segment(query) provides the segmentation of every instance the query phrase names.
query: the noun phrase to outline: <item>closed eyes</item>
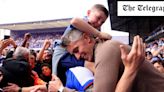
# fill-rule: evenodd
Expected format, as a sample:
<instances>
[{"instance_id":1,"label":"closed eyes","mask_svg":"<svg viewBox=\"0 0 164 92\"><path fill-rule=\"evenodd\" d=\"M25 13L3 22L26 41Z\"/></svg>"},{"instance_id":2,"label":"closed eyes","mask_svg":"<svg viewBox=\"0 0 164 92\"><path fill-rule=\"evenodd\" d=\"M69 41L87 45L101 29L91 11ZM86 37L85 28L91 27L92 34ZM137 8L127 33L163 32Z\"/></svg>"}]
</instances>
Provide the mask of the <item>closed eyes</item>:
<instances>
[{"instance_id":1,"label":"closed eyes","mask_svg":"<svg viewBox=\"0 0 164 92\"><path fill-rule=\"evenodd\" d=\"M79 47L77 47L73 49L73 53L78 53L79 51Z\"/></svg>"}]
</instances>

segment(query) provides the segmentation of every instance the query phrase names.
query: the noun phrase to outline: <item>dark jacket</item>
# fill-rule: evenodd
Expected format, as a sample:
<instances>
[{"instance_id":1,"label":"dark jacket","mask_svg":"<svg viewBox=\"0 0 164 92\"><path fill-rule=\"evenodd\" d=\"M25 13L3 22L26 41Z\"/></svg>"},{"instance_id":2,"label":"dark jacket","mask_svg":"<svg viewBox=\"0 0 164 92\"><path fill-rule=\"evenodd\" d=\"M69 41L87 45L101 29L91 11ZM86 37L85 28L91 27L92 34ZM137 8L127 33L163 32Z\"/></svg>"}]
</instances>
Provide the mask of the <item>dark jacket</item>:
<instances>
[{"instance_id":1,"label":"dark jacket","mask_svg":"<svg viewBox=\"0 0 164 92\"><path fill-rule=\"evenodd\" d=\"M32 77L31 76L31 71L30 66L26 60L24 59L20 59L22 58L17 59L9 58L10 59L6 59L3 63L2 67L0 67L0 71L2 72L3 78L1 82L0 83L0 87L3 87L7 85L7 83L14 83L21 87L26 86L32 86L34 83L34 81Z\"/></svg>"}]
</instances>

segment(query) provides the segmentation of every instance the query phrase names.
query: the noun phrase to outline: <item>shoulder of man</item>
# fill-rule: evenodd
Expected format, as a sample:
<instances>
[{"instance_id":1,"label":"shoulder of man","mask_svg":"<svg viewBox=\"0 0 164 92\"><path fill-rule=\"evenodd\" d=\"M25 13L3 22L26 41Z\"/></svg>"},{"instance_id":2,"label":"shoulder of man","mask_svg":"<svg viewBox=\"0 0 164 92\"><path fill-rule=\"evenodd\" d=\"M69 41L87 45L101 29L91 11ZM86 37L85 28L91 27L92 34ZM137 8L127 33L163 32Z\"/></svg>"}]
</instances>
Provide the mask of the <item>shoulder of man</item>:
<instances>
[{"instance_id":1,"label":"shoulder of man","mask_svg":"<svg viewBox=\"0 0 164 92\"><path fill-rule=\"evenodd\" d=\"M105 41L98 41L97 45L99 45L96 47L102 47L103 45L103 49L105 45L105 47L108 46L114 46L115 48L119 48L120 45L122 45L124 44L120 42L115 40L109 40ZM128 45L127 47L129 47ZM106 49L108 49L107 47Z\"/></svg>"},{"instance_id":2,"label":"shoulder of man","mask_svg":"<svg viewBox=\"0 0 164 92\"><path fill-rule=\"evenodd\" d=\"M29 66L28 62L20 60L10 58L4 61L2 66L6 68L4 69L6 69L16 75L17 73L18 75L25 74L26 75L30 70L30 64Z\"/></svg>"}]
</instances>

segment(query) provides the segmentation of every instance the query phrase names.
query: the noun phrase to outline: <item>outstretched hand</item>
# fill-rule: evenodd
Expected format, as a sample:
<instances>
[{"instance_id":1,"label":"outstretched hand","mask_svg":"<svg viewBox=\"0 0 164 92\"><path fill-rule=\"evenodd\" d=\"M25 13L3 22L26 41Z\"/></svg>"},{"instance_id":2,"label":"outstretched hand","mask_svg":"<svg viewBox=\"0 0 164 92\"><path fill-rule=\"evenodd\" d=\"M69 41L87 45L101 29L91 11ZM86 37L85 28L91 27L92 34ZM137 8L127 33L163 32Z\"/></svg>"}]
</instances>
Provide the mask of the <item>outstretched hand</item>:
<instances>
[{"instance_id":1,"label":"outstretched hand","mask_svg":"<svg viewBox=\"0 0 164 92\"><path fill-rule=\"evenodd\" d=\"M47 39L44 41L44 45L42 45L46 47L44 48L47 49L50 47L51 43L49 39Z\"/></svg>"},{"instance_id":2,"label":"outstretched hand","mask_svg":"<svg viewBox=\"0 0 164 92\"><path fill-rule=\"evenodd\" d=\"M121 52L121 56L123 63L125 67L125 69L128 69L133 72L134 70L134 72L139 70L139 68L142 64L145 58L145 53L144 55L145 51L145 48L142 38L138 37L140 36L135 36L134 39L132 47L130 52L129 54L123 45L120 46Z\"/></svg>"},{"instance_id":3,"label":"outstretched hand","mask_svg":"<svg viewBox=\"0 0 164 92\"><path fill-rule=\"evenodd\" d=\"M31 38L31 34L30 33L26 33L24 36L25 41L26 40L29 40Z\"/></svg>"}]
</instances>

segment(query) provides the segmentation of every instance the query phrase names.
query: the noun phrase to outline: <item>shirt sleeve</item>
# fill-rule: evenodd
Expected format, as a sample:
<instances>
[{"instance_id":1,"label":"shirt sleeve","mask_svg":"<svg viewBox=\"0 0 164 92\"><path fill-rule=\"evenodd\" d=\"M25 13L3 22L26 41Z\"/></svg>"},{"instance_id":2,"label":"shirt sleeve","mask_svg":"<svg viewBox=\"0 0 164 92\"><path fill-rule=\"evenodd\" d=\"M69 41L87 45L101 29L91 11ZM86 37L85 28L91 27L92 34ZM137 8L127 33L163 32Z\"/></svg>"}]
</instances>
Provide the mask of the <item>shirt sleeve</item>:
<instances>
[{"instance_id":1,"label":"shirt sleeve","mask_svg":"<svg viewBox=\"0 0 164 92\"><path fill-rule=\"evenodd\" d=\"M63 36L64 36L70 31L74 29L77 29L72 25L68 25L70 26L67 26L66 30L64 32Z\"/></svg>"},{"instance_id":2,"label":"shirt sleeve","mask_svg":"<svg viewBox=\"0 0 164 92\"><path fill-rule=\"evenodd\" d=\"M64 36L70 31L74 29L78 29L76 28L72 25L70 23L69 27L68 25L63 35ZM82 19L87 22L88 22L88 17L86 16L85 15Z\"/></svg>"},{"instance_id":3,"label":"shirt sleeve","mask_svg":"<svg viewBox=\"0 0 164 92\"><path fill-rule=\"evenodd\" d=\"M71 53L66 53L60 60L62 67L66 67L64 68L68 69L72 67L79 66L84 66L84 60L82 59L78 60L78 58L77 60L75 56L70 54Z\"/></svg>"},{"instance_id":4,"label":"shirt sleeve","mask_svg":"<svg viewBox=\"0 0 164 92\"><path fill-rule=\"evenodd\" d=\"M95 57L96 57L95 60L95 73L94 78L95 76L94 85L94 90L97 92L114 92L115 90L116 85L119 78L119 74L120 74L119 70L121 67L120 68L121 63L121 59L119 47L120 44L117 43L113 41L108 40L110 41L107 41L101 44L99 44L95 50L96 50Z\"/></svg>"}]
</instances>

